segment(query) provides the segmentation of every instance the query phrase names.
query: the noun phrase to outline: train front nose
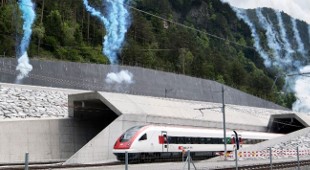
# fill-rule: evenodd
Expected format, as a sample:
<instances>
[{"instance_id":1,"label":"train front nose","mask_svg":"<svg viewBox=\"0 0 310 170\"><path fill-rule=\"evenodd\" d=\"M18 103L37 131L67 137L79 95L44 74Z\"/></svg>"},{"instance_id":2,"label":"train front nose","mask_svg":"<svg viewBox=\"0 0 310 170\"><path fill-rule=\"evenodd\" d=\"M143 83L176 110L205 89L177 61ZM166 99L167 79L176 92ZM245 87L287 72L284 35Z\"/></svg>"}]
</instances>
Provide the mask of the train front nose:
<instances>
[{"instance_id":1,"label":"train front nose","mask_svg":"<svg viewBox=\"0 0 310 170\"><path fill-rule=\"evenodd\" d=\"M130 148L132 143L135 139L139 133L139 130L143 127L145 126L135 126L131 128L126 131L123 135L119 137L114 146L114 149L128 149Z\"/></svg>"},{"instance_id":2,"label":"train front nose","mask_svg":"<svg viewBox=\"0 0 310 170\"><path fill-rule=\"evenodd\" d=\"M117 149L115 150L120 149L118 150L123 149L130 149L131 143L131 141L130 140L125 142L122 142L121 139L119 139L115 142L114 147L114 149Z\"/></svg>"}]
</instances>

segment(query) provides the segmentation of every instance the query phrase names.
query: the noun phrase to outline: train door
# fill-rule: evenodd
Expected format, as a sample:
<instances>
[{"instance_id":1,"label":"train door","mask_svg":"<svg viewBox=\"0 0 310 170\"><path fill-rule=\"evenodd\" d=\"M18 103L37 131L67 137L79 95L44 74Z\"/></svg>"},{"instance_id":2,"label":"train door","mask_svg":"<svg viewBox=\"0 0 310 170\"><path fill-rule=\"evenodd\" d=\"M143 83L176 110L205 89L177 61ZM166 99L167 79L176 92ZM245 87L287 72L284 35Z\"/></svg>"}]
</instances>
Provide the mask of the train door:
<instances>
[{"instance_id":1,"label":"train door","mask_svg":"<svg viewBox=\"0 0 310 170\"><path fill-rule=\"evenodd\" d=\"M162 152L168 152L169 147L168 138L167 131L163 131L162 130L161 135L163 138L162 148Z\"/></svg>"}]
</instances>

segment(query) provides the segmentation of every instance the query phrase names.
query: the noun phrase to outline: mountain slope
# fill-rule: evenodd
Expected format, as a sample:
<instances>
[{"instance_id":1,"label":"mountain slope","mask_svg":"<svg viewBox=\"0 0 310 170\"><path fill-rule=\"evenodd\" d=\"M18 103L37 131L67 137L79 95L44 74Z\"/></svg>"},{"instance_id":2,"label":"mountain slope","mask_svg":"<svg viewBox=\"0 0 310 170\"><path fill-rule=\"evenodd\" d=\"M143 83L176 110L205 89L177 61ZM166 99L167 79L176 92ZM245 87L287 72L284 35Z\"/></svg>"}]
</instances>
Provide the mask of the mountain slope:
<instances>
[{"instance_id":1,"label":"mountain slope","mask_svg":"<svg viewBox=\"0 0 310 170\"><path fill-rule=\"evenodd\" d=\"M298 100L293 105L293 110L303 112L310 112L310 108L309 105L310 101L308 96L310 95L310 89L307 85L310 81L307 75L310 71L309 63L310 57L310 25L304 22L302 22L291 17L284 13L270 9L264 8L260 8L248 10L233 8L239 18L245 22L250 27L254 41L254 45L260 56L264 59L264 63L266 67L277 72L277 76L276 79L281 78L285 78L286 82L284 90L286 92L294 92Z\"/></svg>"},{"instance_id":2,"label":"mountain slope","mask_svg":"<svg viewBox=\"0 0 310 170\"><path fill-rule=\"evenodd\" d=\"M131 8L131 25L127 33L125 45L119 55L119 64L134 65L184 74L218 81L252 94L278 103L289 108L294 98L291 94L287 95L278 92L284 86L284 79L279 79L273 87L274 78L277 74L277 70L266 68L263 60L253 47L252 30L243 22L239 20L230 6L217 0L134 0L131 4L145 13ZM109 63L107 59L102 53L102 39L106 32L98 19L93 17L85 10L81 0L36 0L36 7L37 18L34 26L32 39L28 53L33 58L44 58L55 60L66 60L78 62ZM8 56L15 56L15 39L22 35L20 14L15 1L10 1L0 5L0 42L5 45L0 46L0 55L4 53ZM91 4L99 9L104 8L99 0L90 0ZM263 31L258 31L262 37L262 43L266 42ZM146 14L146 12L158 17Z\"/></svg>"}]
</instances>

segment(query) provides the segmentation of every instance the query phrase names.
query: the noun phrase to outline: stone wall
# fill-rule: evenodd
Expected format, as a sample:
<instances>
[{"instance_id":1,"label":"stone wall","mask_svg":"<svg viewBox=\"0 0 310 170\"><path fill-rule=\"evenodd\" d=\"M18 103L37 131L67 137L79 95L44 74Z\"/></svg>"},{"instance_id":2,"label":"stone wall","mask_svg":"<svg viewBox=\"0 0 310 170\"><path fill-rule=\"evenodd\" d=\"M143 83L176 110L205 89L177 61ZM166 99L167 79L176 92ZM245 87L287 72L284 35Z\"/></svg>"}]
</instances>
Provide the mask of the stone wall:
<instances>
[{"instance_id":1,"label":"stone wall","mask_svg":"<svg viewBox=\"0 0 310 170\"><path fill-rule=\"evenodd\" d=\"M0 119L29 118L59 118L68 116L68 95L66 92L49 90L35 89L36 90L18 87L10 87L0 84Z\"/></svg>"}]
</instances>

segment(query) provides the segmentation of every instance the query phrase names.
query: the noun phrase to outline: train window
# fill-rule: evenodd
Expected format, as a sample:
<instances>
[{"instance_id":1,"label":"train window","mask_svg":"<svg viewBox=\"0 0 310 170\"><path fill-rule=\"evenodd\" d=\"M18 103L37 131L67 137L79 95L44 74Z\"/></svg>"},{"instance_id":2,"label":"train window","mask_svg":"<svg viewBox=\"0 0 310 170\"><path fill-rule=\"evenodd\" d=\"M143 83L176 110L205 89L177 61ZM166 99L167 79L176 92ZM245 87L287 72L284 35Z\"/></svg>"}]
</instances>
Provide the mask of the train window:
<instances>
[{"instance_id":1,"label":"train window","mask_svg":"<svg viewBox=\"0 0 310 170\"><path fill-rule=\"evenodd\" d=\"M191 143L193 144L197 144L197 140L195 139L198 139L194 137L192 138L191 139Z\"/></svg>"},{"instance_id":2,"label":"train window","mask_svg":"<svg viewBox=\"0 0 310 170\"><path fill-rule=\"evenodd\" d=\"M192 142L191 143L191 139L192 138L188 137L184 139L186 139L186 144L191 144Z\"/></svg>"},{"instance_id":3,"label":"train window","mask_svg":"<svg viewBox=\"0 0 310 170\"><path fill-rule=\"evenodd\" d=\"M200 142L199 138L193 138L193 144L200 144Z\"/></svg>"},{"instance_id":4,"label":"train window","mask_svg":"<svg viewBox=\"0 0 310 170\"><path fill-rule=\"evenodd\" d=\"M221 144L223 142L221 138L211 138L211 143L214 144Z\"/></svg>"},{"instance_id":5,"label":"train window","mask_svg":"<svg viewBox=\"0 0 310 170\"><path fill-rule=\"evenodd\" d=\"M147 140L147 134L146 133L140 137L139 141Z\"/></svg>"},{"instance_id":6,"label":"train window","mask_svg":"<svg viewBox=\"0 0 310 170\"><path fill-rule=\"evenodd\" d=\"M168 137L168 143L175 144L177 143L177 137Z\"/></svg>"},{"instance_id":7,"label":"train window","mask_svg":"<svg viewBox=\"0 0 310 170\"><path fill-rule=\"evenodd\" d=\"M184 144L185 142L185 138L183 137L179 137L178 140L178 144Z\"/></svg>"},{"instance_id":8,"label":"train window","mask_svg":"<svg viewBox=\"0 0 310 170\"><path fill-rule=\"evenodd\" d=\"M181 143L179 143L180 141L179 137L175 137L175 141L177 141L174 143L179 144Z\"/></svg>"},{"instance_id":9,"label":"train window","mask_svg":"<svg viewBox=\"0 0 310 170\"><path fill-rule=\"evenodd\" d=\"M141 129L141 128L145 126L135 126L131 128L126 131L120 138L120 142L126 142L128 141L135 135L137 131Z\"/></svg>"},{"instance_id":10,"label":"train window","mask_svg":"<svg viewBox=\"0 0 310 170\"><path fill-rule=\"evenodd\" d=\"M195 138L195 139L194 143L197 144L201 144L200 138Z\"/></svg>"}]
</instances>

